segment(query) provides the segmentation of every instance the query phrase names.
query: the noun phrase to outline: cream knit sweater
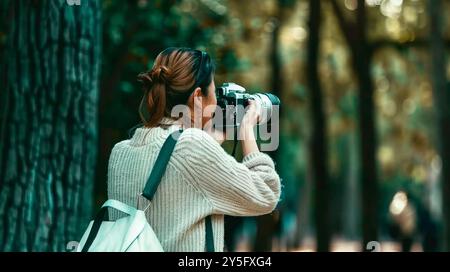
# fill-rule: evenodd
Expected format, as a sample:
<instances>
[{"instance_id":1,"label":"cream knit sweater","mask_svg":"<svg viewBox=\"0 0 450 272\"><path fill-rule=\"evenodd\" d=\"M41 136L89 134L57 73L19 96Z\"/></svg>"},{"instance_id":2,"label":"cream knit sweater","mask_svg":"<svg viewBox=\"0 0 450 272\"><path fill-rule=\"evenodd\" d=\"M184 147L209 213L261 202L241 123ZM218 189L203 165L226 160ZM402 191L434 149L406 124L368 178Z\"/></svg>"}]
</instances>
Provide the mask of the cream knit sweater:
<instances>
[{"instance_id":1,"label":"cream knit sweater","mask_svg":"<svg viewBox=\"0 0 450 272\"><path fill-rule=\"evenodd\" d=\"M280 179L274 169L274 163L268 155L260 152L252 153L244 157L241 164L231 156L207 133L199 129L189 128L184 131L176 145L164 175L155 195L146 212L147 218L159 239L165 251L205 251L205 217L212 215L215 251L224 251L224 215L241 216L255 216L269 213L273 211L279 199L280 193ZM122 141L116 144L111 152L108 169L108 197L136 207L137 196L143 189L160 149L168 135L180 127L174 124L167 128L138 128L131 139ZM120 215L114 212L110 214L113 219ZM144 200L140 208L146 206L149 202Z\"/></svg>"}]
</instances>

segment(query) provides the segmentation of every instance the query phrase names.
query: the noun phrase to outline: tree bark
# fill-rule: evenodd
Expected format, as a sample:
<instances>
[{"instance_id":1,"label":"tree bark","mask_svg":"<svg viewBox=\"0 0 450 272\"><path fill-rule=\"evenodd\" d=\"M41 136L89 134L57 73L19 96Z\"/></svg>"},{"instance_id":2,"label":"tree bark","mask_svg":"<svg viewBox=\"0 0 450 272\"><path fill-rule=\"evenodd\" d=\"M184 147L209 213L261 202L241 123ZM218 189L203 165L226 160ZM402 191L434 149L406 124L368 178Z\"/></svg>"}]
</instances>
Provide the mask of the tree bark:
<instances>
[{"instance_id":1,"label":"tree bark","mask_svg":"<svg viewBox=\"0 0 450 272\"><path fill-rule=\"evenodd\" d=\"M0 251L64 251L68 242L78 241L91 216L97 144L97 116L98 80L100 68L101 28L101 1L81 1L79 5L70 5L67 0L36 1L18 0L10 2L12 15L12 19L8 35L7 53L3 65L6 79L4 87L7 111L4 117L3 135L0 165Z\"/></svg>"},{"instance_id":2,"label":"tree bark","mask_svg":"<svg viewBox=\"0 0 450 272\"><path fill-rule=\"evenodd\" d=\"M430 21L430 46L432 65L431 75L432 81L434 100L437 118L439 146L439 151L442 163L442 173L441 177L442 187L442 200L444 228L443 233L444 237L442 245L444 251L450 251L450 141L450 111L449 107L450 103L450 91L447 86L446 72L446 56L445 43L443 39L443 25L444 25L442 9L442 1L438 0L431 0L428 4Z\"/></svg>"},{"instance_id":3,"label":"tree bark","mask_svg":"<svg viewBox=\"0 0 450 272\"><path fill-rule=\"evenodd\" d=\"M309 29L308 52L308 67L307 71L309 88L311 100L310 110L313 121L312 124L312 132L310 142L310 155L312 170L312 178L314 186L314 199L315 211L314 215L316 228L317 251L325 252L330 250L331 228L330 222L329 187L329 179L327 163L328 156L327 151L326 122L323 106L323 97L318 72L319 52L321 13L321 6L320 1L310 0L309 15Z\"/></svg>"}]
</instances>

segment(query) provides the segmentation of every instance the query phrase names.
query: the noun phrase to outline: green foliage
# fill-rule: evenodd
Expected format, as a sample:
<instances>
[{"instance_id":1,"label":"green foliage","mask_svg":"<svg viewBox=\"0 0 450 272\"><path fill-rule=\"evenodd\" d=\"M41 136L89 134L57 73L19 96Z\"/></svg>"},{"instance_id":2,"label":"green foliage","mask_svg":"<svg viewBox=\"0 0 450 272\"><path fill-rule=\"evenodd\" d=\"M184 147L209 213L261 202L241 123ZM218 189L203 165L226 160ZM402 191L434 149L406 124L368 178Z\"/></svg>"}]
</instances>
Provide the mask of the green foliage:
<instances>
[{"instance_id":1,"label":"green foliage","mask_svg":"<svg viewBox=\"0 0 450 272\"><path fill-rule=\"evenodd\" d=\"M139 73L150 69L157 54L165 48L172 46L178 46L205 49L214 54L215 52L211 42L217 26L224 23L227 15L220 15L204 6L196 6L196 14L190 13L193 1L181 1L177 0L167 1L118 1L104 0L103 5L104 30L103 39L103 65L102 92L105 102L101 112L101 118L107 127L116 129L121 134L133 125L138 122L137 106L142 94L139 86L136 81L136 77ZM237 59L232 50L223 50L224 61L219 67L220 71L225 67L237 67Z\"/></svg>"}]
</instances>

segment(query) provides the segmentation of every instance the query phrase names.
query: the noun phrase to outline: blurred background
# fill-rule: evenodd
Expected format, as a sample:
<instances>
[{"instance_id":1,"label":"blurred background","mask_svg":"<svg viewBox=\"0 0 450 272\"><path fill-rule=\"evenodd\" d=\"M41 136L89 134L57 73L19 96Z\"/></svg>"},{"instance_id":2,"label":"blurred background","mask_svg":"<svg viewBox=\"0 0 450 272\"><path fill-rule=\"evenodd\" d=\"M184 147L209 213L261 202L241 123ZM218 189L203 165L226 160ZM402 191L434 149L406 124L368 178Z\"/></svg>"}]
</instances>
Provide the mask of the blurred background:
<instances>
[{"instance_id":1,"label":"blurred background","mask_svg":"<svg viewBox=\"0 0 450 272\"><path fill-rule=\"evenodd\" d=\"M269 215L252 218L226 218L226 249L233 251L449 251L450 246L450 63L447 57L450 51L450 1L442 0L156 0L101 0L0 0L0 7L0 251L71 251L68 242L79 240L88 222L106 199L106 177L109 155L114 144L129 137L129 130L140 122L137 109L143 94L136 79L138 73L150 69L157 54L168 46L180 46L206 50L217 63L216 84L234 82L246 87L249 92L272 92L281 98L280 147L272 154L284 186L281 200L276 211Z\"/></svg>"}]
</instances>

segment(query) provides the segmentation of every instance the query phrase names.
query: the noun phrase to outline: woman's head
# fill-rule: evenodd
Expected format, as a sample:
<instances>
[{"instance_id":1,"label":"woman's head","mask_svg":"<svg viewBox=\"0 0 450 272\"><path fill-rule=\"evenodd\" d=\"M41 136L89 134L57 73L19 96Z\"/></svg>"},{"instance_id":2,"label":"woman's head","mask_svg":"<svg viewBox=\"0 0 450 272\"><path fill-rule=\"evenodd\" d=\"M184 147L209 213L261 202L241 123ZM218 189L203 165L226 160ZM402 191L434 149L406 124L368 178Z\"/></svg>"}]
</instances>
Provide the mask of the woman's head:
<instances>
[{"instance_id":1,"label":"woman's head","mask_svg":"<svg viewBox=\"0 0 450 272\"><path fill-rule=\"evenodd\" d=\"M201 118L202 125L212 117L212 112L202 112L211 105L215 106L216 102L214 80L214 65L209 55L204 52L187 48L178 48L172 47L166 49L159 54L155 60L153 67L150 71L141 74L137 77L143 84L144 92L144 96L139 109L142 121L146 127L156 127L164 117L172 118L171 113L173 108L178 105L185 105L189 107L191 113L197 112L201 110L203 116L191 116L191 121L194 118Z\"/></svg>"}]
</instances>

